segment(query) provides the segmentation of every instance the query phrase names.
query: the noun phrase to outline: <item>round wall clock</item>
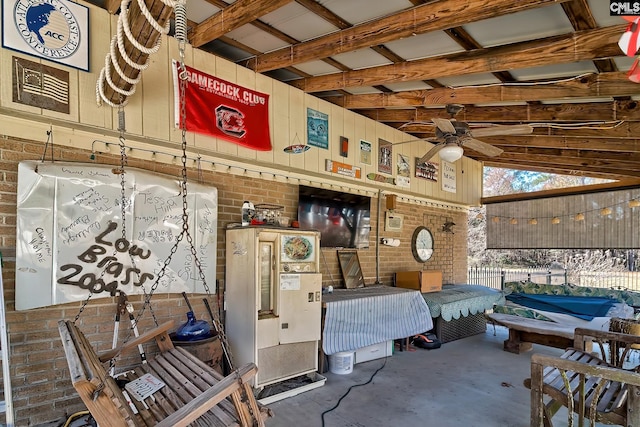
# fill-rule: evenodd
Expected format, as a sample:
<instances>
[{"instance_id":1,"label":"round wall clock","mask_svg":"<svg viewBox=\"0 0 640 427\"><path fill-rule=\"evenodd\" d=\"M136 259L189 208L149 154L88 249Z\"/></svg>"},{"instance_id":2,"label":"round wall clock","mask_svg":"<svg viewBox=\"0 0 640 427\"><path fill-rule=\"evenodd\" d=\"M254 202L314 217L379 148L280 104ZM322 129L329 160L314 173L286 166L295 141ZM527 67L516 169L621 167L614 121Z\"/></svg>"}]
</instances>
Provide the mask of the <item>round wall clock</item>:
<instances>
[{"instance_id":1,"label":"round wall clock","mask_svg":"<svg viewBox=\"0 0 640 427\"><path fill-rule=\"evenodd\" d=\"M412 237L411 246L412 252L414 257L416 261L424 263L432 257L433 253L433 237L431 233L425 226L420 226L415 229Z\"/></svg>"}]
</instances>

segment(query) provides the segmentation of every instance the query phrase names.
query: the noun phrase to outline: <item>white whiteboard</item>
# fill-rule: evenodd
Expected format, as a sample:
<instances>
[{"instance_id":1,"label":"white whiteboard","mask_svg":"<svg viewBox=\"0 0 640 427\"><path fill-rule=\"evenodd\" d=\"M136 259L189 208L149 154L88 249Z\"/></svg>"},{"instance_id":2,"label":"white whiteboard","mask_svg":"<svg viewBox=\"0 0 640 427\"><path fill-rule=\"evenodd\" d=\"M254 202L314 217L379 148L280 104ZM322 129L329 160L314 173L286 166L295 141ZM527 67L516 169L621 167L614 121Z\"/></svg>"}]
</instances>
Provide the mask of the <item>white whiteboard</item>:
<instances>
[{"instance_id":1,"label":"white whiteboard","mask_svg":"<svg viewBox=\"0 0 640 427\"><path fill-rule=\"evenodd\" d=\"M187 183L188 230L205 278L203 283L186 236L183 232L183 206L180 180L132 168L125 168L125 190L123 199L121 177L117 168L107 165L57 162L43 163L30 161L20 163L18 169L16 276L16 309L21 310L87 299L91 288L94 293L93 298L110 296L111 291L120 290L129 295L148 293L154 285L158 293L205 293L205 283L213 294L215 290L218 205L216 188ZM175 252L163 275L159 274L174 246ZM126 207L123 237L122 204Z\"/></svg>"}]
</instances>

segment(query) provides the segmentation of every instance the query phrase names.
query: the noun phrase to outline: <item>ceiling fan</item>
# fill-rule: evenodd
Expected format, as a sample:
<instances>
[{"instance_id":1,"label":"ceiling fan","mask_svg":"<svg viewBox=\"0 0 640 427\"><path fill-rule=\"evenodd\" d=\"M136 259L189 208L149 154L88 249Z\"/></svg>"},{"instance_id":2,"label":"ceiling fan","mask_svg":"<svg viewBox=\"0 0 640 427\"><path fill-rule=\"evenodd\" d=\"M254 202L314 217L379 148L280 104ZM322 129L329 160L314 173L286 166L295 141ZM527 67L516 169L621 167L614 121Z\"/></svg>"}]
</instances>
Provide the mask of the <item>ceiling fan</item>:
<instances>
[{"instance_id":1,"label":"ceiling fan","mask_svg":"<svg viewBox=\"0 0 640 427\"><path fill-rule=\"evenodd\" d=\"M439 153L441 158L446 161L453 162L461 158L465 147L469 148L482 154L491 157L497 156L501 154L503 150L475 138L480 137L503 135L522 135L532 133L533 129L530 125L498 125L482 128L471 129L466 122L458 121L454 119L455 115L465 106L457 104L449 104L445 106L447 112L451 117L451 119L432 118L432 121L436 128L435 134L435 138L426 140L436 144L427 153L420 158L419 163L424 163Z\"/></svg>"}]
</instances>

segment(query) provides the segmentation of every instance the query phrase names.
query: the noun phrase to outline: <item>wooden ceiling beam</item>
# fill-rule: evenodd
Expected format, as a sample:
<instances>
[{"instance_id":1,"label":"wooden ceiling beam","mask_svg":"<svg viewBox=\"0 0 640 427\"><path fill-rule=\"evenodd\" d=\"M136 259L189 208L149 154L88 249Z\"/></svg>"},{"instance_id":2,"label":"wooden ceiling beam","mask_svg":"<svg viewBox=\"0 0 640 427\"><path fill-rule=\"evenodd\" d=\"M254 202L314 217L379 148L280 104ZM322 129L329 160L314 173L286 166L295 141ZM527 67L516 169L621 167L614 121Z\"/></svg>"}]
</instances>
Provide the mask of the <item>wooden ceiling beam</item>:
<instances>
[{"instance_id":1,"label":"wooden ceiling beam","mask_svg":"<svg viewBox=\"0 0 640 427\"><path fill-rule=\"evenodd\" d=\"M479 161L490 162L499 162L523 164L538 164L574 170L603 171L620 175L624 175L640 177L640 165L632 162L625 162L603 159L565 158L561 158L555 155L512 153L505 152L497 157L489 157L480 155L472 157Z\"/></svg>"},{"instance_id":2,"label":"wooden ceiling beam","mask_svg":"<svg viewBox=\"0 0 640 427\"><path fill-rule=\"evenodd\" d=\"M295 0L296 2L333 25L337 28L344 29L352 27L352 24L348 22L325 7L323 6L315 0Z\"/></svg>"},{"instance_id":3,"label":"wooden ceiling beam","mask_svg":"<svg viewBox=\"0 0 640 427\"><path fill-rule=\"evenodd\" d=\"M289 3L294 0L238 0L219 12L208 18L195 27L189 41L193 47L199 47L243 25L256 20L260 17L269 13Z\"/></svg>"},{"instance_id":4,"label":"wooden ceiling beam","mask_svg":"<svg viewBox=\"0 0 640 427\"><path fill-rule=\"evenodd\" d=\"M569 164L577 166L590 161L614 163L622 168L633 170L640 170L640 152L620 152L606 151L600 146L600 150L594 149L567 149L559 147L540 148L525 146L503 146L504 152L500 156L508 157L509 155L522 156L528 159L535 160L540 156L555 157L562 156L560 163Z\"/></svg>"},{"instance_id":5,"label":"wooden ceiling beam","mask_svg":"<svg viewBox=\"0 0 640 427\"><path fill-rule=\"evenodd\" d=\"M559 148L573 150L605 150L609 152L626 153L640 153L640 138L620 139L577 137L547 136L528 136L499 136L482 138L482 141L506 150L510 147L551 148Z\"/></svg>"},{"instance_id":6,"label":"wooden ceiling beam","mask_svg":"<svg viewBox=\"0 0 640 427\"><path fill-rule=\"evenodd\" d=\"M606 121L622 120L633 121L640 120L640 102L632 100L628 101L550 104L521 105L507 106L491 106L481 107L467 106L457 115L455 119L471 122L534 122L541 121L545 122Z\"/></svg>"},{"instance_id":7,"label":"wooden ceiling beam","mask_svg":"<svg viewBox=\"0 0 640 427\"><path fill-rule=\"evenodd\" d=\"M625 122L607 126L608 125L584 127L575 129L568 129L549 127L534 127L532 135L522 135L518 137L525 141L530 137L541 138L555 137L562 138L592 139L596 141L609 139L630 140L635 140L640 134L640 122ZM434 128L432 124L408 124L405 122L386 122L387 125L408 133L415 135L425 134L429 137L433 137ZM488 136L481 139L488 139Z\"/></svg>"},{"instance_id":8,"label":"wooden ceiling beam","mask_svg":"<svg viewBox=\"0 0 640 427\"><path fill-rule=\"evenodd\" d=\"M575 30L585 30L599 27L592 13L587 0L572 0L561 4L562 7L569 20L571 21L572 25ZM608 58L609 59L601 59L593 61L599 72L607 72L618 71L617 67L612 59Z\"/></svg>"},{"instance_id":9,"label":"wooden ceiling beam","mask_svg":"<svg viewBox=\"0 0 640 427\"><path fill-rule=\"evenodd\" d=\"M466 50L471 50L483 48L483 46L479 43L462 27L455 27L444 31L447 35ZM499 71L491 73L500 81L503 82L514 82L515 78L507 71Z\"/></svg>"},{"instance_id":10,"label":"wooden ceiling beam","mask_svg":"<svg viewBox=\"0 0 640 427\"><path fill-rule=\"evenodd\" d=\"M640 121L640 102L631 100L609 102L589 103L538 104L503 106L467 107L455 116L457 120L469 122L512 123L526 123L533 122L558 123L606 121L624 120L629 121ZM444 108L437 109L385 109L357 110L359 114L381 122L423 122L430 127L432 118L450 118Z\"/></svg>"},{"instance_id":11,"label":"wooden ceiling beam","mask_svg":"<svg viewBox=\"0 0 640 427\"><path fill-rule=\"evenodd\" d=\"M445 87L423 90L404 91L391 94L375 94L349 95L342 97L326 97L322 99L348 109L360 109L414 107L434 105L443 105L448 103L471 104L476 104L502 102L517 102L558 100L575 97L589 98L602 97L614 97L636 95L639 90L638 84L633 82L628 79L626 72L611 72L605 73L584 75L555 82L546 82L542 84L533 84L529 82L458 88Z\"/></svg>"},{"instance_id":12,"label":"wooden ceiling beam","mask_svg":"<svg viewBox=\"0 0 640 427\"><path fill-rule=\"evenodd\" d=\"M315 92L381 84L389 81L402 82L500 71L574 62L578 60L585 60L621 56L618 41L627 26L624 24L603 28L582 31L538 40L515 43L507 45L416 60L404 63L381 66L296 80L289 83L307 92Z\"/></svg>"},{"instance_id":13,"label":"wooden ceiling beam","mask_svg":"<svg viewBox=\"0 0 640 427\"><path fill-rule=\"evenodd\" d=\"M257 56L248 66L257 72L263 72L317 59L381 44L395 40L433 31L437 31L460 26L471 22L563 2L569 0L522 0L515 2L511 0L469 0L451 8L451 1L441 0L421 5L378 19L348 28L331 34Z\"/></svg>"}]
</instances>

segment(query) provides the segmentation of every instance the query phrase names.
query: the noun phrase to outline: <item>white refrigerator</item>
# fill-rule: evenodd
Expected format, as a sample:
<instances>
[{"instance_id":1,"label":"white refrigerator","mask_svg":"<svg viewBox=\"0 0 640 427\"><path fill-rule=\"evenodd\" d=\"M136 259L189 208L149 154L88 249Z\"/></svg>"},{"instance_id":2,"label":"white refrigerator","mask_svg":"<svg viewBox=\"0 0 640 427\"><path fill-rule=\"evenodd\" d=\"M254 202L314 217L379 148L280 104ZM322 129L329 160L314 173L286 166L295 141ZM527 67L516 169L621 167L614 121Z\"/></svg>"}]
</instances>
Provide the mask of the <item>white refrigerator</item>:
<instances>
[{"instance_id":1,"label":"white refrigerator","mask_svg":"<svg viewBox=\"0 0 640 427\"><path fill-rule=\"evenodd\" d=\"M259 367L254 386L258 388L316 371L318 366L318 343L321 335L321 316L322 276L319 272L319 232L282 228L244 227L226 230L225 328L233 360L236 367L252 361Z\"/></svg>"}]
</instances>

